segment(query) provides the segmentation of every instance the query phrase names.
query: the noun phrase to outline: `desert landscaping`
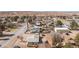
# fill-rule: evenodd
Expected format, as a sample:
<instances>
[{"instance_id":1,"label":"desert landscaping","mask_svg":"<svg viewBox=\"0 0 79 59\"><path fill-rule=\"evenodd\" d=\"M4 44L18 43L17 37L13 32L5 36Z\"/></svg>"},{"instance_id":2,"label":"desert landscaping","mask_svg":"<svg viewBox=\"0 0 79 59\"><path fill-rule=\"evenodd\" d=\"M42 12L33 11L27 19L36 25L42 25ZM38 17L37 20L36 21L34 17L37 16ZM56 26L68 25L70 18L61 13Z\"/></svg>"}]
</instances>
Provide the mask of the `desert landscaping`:
<instances>
[{"instance_id":1,"label":"desert landscaping","mask_svg":"<svg viewBox=\"0 0 79 59\"><path fill-rule=\"evenodd\" d=\"M43 12L37 11L39 12L27 11L7 11L3 12L4 11L0 12L0 47L3 48L79 48L79 12L49 12L47 11L48 12Z\"/></svg>"}]
</instances>

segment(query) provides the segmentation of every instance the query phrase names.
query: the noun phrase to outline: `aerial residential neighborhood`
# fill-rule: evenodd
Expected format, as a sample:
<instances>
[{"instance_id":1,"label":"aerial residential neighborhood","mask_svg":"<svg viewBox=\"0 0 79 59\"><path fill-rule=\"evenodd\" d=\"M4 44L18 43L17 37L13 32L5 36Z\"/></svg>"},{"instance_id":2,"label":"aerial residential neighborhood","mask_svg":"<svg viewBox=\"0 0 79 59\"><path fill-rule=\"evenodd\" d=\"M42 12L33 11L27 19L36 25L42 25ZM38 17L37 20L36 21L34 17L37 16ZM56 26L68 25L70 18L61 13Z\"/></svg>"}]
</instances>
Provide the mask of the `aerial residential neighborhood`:
<instances>
[{"instance_id":1,"label":"aerial residential neighborhood","mask_svg":"<svg viewBox=\"0 0 79 59\"><path fill-rule=\"evenodd\" d=\"M79 12L61 12L49 11L51 12L47 11L35 11L37 12L33 11L4 11L6 12L1 11L0 14L0 48L79 48Z\"/></svg>"}]
</instances>

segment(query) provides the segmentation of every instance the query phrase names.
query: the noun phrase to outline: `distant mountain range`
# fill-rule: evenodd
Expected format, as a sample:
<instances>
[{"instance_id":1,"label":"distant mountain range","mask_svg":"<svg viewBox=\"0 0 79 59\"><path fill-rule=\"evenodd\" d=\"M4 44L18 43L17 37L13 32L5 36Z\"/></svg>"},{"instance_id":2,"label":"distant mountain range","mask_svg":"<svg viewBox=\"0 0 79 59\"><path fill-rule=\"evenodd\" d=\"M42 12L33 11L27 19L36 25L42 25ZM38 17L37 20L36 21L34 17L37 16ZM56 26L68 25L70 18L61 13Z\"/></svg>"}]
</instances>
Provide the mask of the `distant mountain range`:
<instances>
[{"instance_id":1,"label":"distant mountain range","mask_svg":"<svg viewBox=\"0 0 79 59\"><path fill-rule=\"evenodd\" d=\"M20 16L26 15L25 16L27 15L34 16L34 15L39 16L66 16L79 15L79 11L0 11L0 16L17 16L15 15Z\"/></svg>"}]
</instances>

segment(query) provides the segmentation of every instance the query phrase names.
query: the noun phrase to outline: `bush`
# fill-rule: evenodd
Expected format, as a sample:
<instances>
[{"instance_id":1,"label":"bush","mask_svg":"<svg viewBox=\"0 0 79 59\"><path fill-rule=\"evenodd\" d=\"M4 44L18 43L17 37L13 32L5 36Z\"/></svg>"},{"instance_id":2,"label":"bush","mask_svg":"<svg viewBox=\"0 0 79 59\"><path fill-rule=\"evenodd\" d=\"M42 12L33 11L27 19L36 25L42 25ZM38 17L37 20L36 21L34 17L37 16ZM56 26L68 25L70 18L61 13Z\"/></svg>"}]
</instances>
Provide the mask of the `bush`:
<instances>
[{"instance_id":1,"label":"bush","mask_svg":"<svg viewBox=\"0 0 79 59\"><path fill-rule=\"evenodd\" d=\"M78 24L73 20L70 24L71 29L77 29L78 28Z\"/></svg>"},{"instance_id":2,"label":"bush","mask_svg":"<svg viewBox=\"0 0 79 59\"><path fill-rule=\"evenodd\" d=\"M65 48L73 48L71 44L67 43L62 47Z\"/></svg>"}]
</instances>

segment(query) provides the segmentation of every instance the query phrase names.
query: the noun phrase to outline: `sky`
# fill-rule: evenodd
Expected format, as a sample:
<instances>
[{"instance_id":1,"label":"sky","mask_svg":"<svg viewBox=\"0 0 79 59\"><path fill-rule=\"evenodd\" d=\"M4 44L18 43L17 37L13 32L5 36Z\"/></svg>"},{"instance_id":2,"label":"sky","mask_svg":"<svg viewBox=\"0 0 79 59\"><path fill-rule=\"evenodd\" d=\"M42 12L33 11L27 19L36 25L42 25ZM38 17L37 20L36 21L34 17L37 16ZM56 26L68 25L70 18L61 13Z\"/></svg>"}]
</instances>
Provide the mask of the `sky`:
<instances>
[{"instance_id":1,"label":"sky","mask_svg":"<svg viewBox=\"0 0 79 59\"><path fill-rule=\"evenodd\" d=\"M79 11L79 1L77 0L0 0L0 11Z\"/></svg>"}]
</instances>

